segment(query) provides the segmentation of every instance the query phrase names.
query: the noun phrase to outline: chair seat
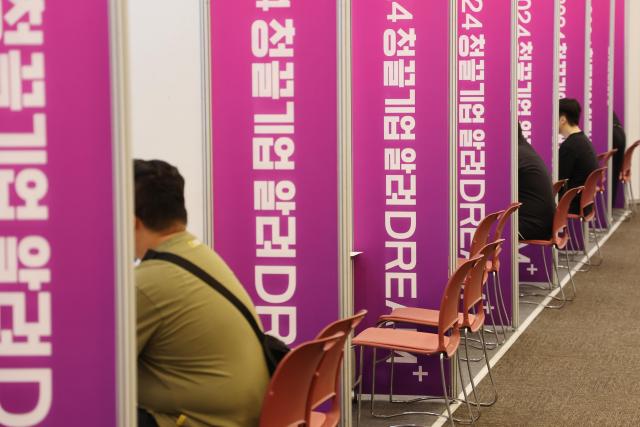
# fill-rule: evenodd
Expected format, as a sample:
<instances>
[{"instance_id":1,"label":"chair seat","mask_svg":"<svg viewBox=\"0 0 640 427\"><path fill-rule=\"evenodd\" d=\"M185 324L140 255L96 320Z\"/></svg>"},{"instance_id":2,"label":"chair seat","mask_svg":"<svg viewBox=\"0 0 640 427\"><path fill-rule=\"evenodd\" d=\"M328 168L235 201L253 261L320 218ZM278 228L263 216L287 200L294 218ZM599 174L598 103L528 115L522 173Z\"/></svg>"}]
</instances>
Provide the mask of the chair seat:
<instances>
[{"instance_id":1,"label":"chair seat","mask_svg":"<svg viewBox=\"0 0 640 427\"><path fill-rule=\"evenodd\" d=\"M402 351L427 355L435 354L439 351L438 342L438 335L433 333L427 333L401 329L380 328L372 327L364 330L353 339L352 343L355 345ZM450 338L445 335L444 340L445 349L448 346Z\"/></svg>"},{"instance_id":2,"label":"chair seat","mask_svg":"<svg viewBox=\"0 0 640 427\"><path fill-rule=\"evenodd\" d=\"M322 412L312 411L311 414L310 422L310 426L314 427L323 425L326 419L326 415Z\"/></svg>"},{"instance_id":3,"label":"chair seat","mask_svg":"<svg viewBox=\"0 0 640 427\"><path fill-rule=\"evenodd\" d=\"M333 413L327 414L320 412L316 411L312 411L311 414L310 423L309 427L336 427L339 423L339 413Z\"/></svg>"},{"instance_id":4,"label":"chair seat","mask_svg":"<svg viewBox=\"0 0 640 427\"><path fill-rule=\"evenodd\" d=\"M380 315L379 322L388 321L402 323L411 323L421 325L436 327L438 326L439 316L439 310L408 307L394 309L390 314L381 316ZM463 313L459 313L458 322L462 327L464 322ZM463 325L466 326L471 327L475 320L475 315L471 314L470 313L469 318L471 325Z\"/></svg>"}]
</instances>

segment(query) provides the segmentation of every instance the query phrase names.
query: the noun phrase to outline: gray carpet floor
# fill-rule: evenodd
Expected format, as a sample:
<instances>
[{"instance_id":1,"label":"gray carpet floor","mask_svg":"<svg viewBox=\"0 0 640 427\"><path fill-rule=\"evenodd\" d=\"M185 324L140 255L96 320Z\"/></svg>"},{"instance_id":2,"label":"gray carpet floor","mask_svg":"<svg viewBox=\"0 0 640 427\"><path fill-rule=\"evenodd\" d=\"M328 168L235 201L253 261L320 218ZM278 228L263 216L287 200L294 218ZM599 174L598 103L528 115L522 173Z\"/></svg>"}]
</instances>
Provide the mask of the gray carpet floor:
<instances>
[{"instance_id":1,"label":"gray carpet floor","mask_svg":"<svg viewBox=\"0 0 640 427\"><path fill-rule=\"evenodd\" d=\"M576 275L578 295L575 301L568 304L561 310L545 310L533 323L494 368L494 377L499 387L500 399L494 407L484 409L477 426L640 426L640 326L636 323L640 318L640 217L636 217L623 224L603 248L604 263L588 272ZM488 384L486 379L479 387L486 396Z\"/></svg>"}]
</instances>

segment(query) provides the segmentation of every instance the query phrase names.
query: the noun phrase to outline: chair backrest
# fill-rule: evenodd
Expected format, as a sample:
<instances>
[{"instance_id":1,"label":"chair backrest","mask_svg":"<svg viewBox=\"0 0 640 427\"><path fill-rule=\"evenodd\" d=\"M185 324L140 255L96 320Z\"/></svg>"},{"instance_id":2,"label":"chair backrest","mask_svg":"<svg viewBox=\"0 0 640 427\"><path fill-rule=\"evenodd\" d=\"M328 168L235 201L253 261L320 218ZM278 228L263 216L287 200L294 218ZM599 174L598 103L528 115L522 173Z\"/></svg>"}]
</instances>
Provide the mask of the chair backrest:
<instances>
[{"instance_id":1,"label":"chair backrest","mask_svg":"<svg viewBox=\"0 0 640 427\"><path fill-rule=\"evenodd\" d=\"M568 217L570 206L574 198L585 188L581 186L573 188L565 192L559 202L554 215L552 240L556 247L560 249L564 248L569 238L569 234L567 229L568 223Z\"/></svg>"},{"instance_id":2,"label":"chair backrest","mask_svg":"<svg viewBox=\"0 0 640 427\"><path fill-rule=\"evenodd\" d=\"M609 166L608 165L608 163L611 158L618 150L617 148L613 148L613 149L597 155L597 158L601 167Z\"/></svg>"},{"instance_id":3,"label":"chair backrest","mask_svg":"<svg viewBox=\"0 0 640 427\"><path fill-rule=\"evenodd\" d=\"M590 173L585 182L583 191L581 192L580 209L581 216L586 220L590 220L595 214L595 198L598 187L598 184L604 174L606 174L607 167L603 167L598 169L597 169ZM590 211L586 214L586 209L591 207Z\"/></svg>"},{"instance_id":4,"label":"chair backrest","mask_svg":"<svg viewBox=\"0 0 640 427\"><path fill-rule=\"evenodd\" d=\"M557 196L561 189L565 186L568 181L568 179L564 179L557 181L554 183L552 188L554 197Z\"/></svg>"},{"instance_id":5,"label":"chair backrest","mask_svg":"<svg viewBox=\"0 0 640 427\"><path fill-rule=\"evenodd\" d=\"M500 216L505 211L499 211L487 215L480 221L474 233L471 244L470 249L470 253L469 258L474 257L480 250L480 249L486 245L490 235L491 229L494 224Z\"/></svg>"},{"instance_id":6,"label":"chair backrest","mask_svg":"<svg viewBox=\"0 0 640 427\"><path fill-rule=\"evenodd\" d=\"M364 318L367 312L366 310L362 310L353 316L338 320L325 327L318 335L316 339L320 339L333 336L338 333L343 333L342 337L336 344L323 358L318 368L318 376L312 388L310 400L312 409L315 409L327 401L332 400L332 404L328 412L334 414L334 419L339 420L340 408L339 394L340 388L340 368L342 364L344 345L348 337Z\"/></svg>"},{"instance_id":7,"label":"chair backrest","mask_svg":"<svg viewBox=\"0 0 640 427\"><path fill-rule=\"evenodd\" d=\"M343 337L344 333L337 333L332 336L303 343L291 351L282 359L272 377L267 389L263 403L260 419L260 427L288 427L303 424L309 425L311 409L310 392L317 375L317 369L322 359Z\"/></svg>"},{"instance_id":8,"label":"chair backrest","mask_svg":"<svg viewBox=\"0 0 640 427\"><path fill-rule=\"evenodd\" d=\"M493 242L502 238L502 234L505 227L512 214L518 210L523 204L519 202L514 202L509 205L503 212L503 213L499 218L493 237ZM492 271L499 271L500 265L499 257L502 251L502 246L501 244L490 259L493 261L492 267Z\"/></svg>"},{"instance_id":9,"label":"chair backrest","mask_svg":"<svg viewBox=\"0 0 640 427\"><path fill-rule=\"evenodd\" d=\"M483 289L488 277L486 271L487 261L495 257L496 252L506 240L502 238L484 246L479 252L480 260L474 266L468 276L464 286L463 297L463 325L471 326L469 315L474 307L476 312L474 323L478 325L484 322L485 315L483 301Z\"/></svg>"},{"instance_id":10,"label":"chair backrest","mask_svg":"<svg viewBox=\"0 0 640 427\"><path fill-rule=\"evenodd\" d=\"M623 164L620 172L620 176L617 178L621 181L628 181L631 175L631 169L633 154L637 146L640 145L640 139L626 149L623 160Z\"/></svg>"},{"instance_id":11,"label":"chair backrest","mask_svg":"<svg viewBox=\"0 0 640 427\"><path fill-rule=\"evenodd\" d=\"M460 265L449 278L442 297L440 306L438 328L438 334L439 344L438 351L442 352L446 352L448 356L454 354L460 341L458 308L460 297L462 284L467 280L468 275L477 262L482 259L482 256L476 256L463 262ZM445 335L451 330L449 341L445 346Z\"/></svg>"}]
</instances>

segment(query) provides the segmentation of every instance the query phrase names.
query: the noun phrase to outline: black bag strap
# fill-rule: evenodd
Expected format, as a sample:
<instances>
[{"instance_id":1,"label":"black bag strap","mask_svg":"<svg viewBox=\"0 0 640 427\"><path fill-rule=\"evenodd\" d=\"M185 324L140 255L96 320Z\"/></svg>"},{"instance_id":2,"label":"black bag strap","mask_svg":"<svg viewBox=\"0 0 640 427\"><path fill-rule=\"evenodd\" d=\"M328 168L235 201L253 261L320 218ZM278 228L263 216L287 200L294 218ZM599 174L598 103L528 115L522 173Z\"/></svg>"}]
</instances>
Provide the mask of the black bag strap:
<instances>
[{"instance_id":1,"label":"black bag strap","mask_svg":"<svg viewBox=\"0 0 640 427\"><path fill-rule=\"evenodd\" d=\"M152 250L148 250L142 261L151 260L161 260L175 264L191 273L198 278L209 285L235 306L238 311L242 314L253 330L261 346L263 346L264 333L260 328L257 322L247 307L231 292L218 281L198 266L186 259L178 255L167 252L159 252Z\"/></svg>"}]
</instances>

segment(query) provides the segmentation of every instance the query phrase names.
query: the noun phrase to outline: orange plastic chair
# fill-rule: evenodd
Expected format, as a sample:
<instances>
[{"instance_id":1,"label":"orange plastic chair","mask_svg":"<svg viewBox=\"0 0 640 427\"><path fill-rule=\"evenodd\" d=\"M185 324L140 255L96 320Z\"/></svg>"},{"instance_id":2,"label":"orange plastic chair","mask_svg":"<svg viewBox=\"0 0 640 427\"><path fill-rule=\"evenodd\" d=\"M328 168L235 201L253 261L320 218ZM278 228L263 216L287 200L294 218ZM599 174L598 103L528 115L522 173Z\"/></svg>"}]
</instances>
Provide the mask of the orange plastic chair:
<instances>
[{"instance_id":1,"label":"orange plastic chair","mask_svg":"<svg viewBox=\"0 0 640 427\"><path fill-rule=\"evenodd\" d=\"M322 359L343 337L344 333L337 333L332 336L311 341L301 344L286 355L279 364L271 379L264 398L260 419L260 427L290 427L304 425L310 425L311 409L310 392L317 377L318 367Z\"/></svg>"},{"instance_id":2,"label":"orange plastic chair","mask_svg":"<svg viewBox=\"0 0 640 427\"><path fill-rule=\"evenodd\" d=\"M495 295L497 301L498 315L501 325L503 325L503 333L506 340L506 334L504 326L506 320L508 324L509 317L506 308L501 288L500 277L500 255L502 251L502 244L497 249L495 253L488 262L488 272L492 277L494 295ZM502 234L507 223L511 217L523 204L519 202L514 202L507 207L499 218L495 230L492 241L496 241L502 238ZM504 321L502 316L504 312Z\"/></svg>"},{"instance_id":3,"label":"orange plastic chair","mask_svg":"<svg viewBox=\"0 0 640 427\"><path fill-rule=\"evenodd\" d=\"M318 334L317 339L322 339L340 333L344 334L331 349L325 355L318 368L318 375L312 389L310 398L312 411L310 426L315 427L334 427L338 425L341 416L340 387L340 375L343 358L345 342L352 332L364 318L367 312L366 310L361 310L356 315L336 321L327 326ZM329 400L331 405L329 410L325 412L314 411Z\"/></svg>"},{"instance_id":4,"label":"orange plastic chair","mask_svg":"<svg viewBox=\"0 0 640 427\"><path fill-rule=\"evenodd\" d=\"M553 196L556 197L561 190L566 184L568 181L568 179L564 179L557 181L554 183L552 188Z\"/></svg>"},{"instance_id":5,"label":"orange plastic chair","mask_svg":"<svg viewBox=\"0 0 640 427\"><path fill-rule=\"evenodd\" d=\"M487 215L480 221L473 235L469 252L469 258L476 256L479 252L487 243L491 234L491 229L504 212L501 209L500 211L494 212ZM468 260L464 258L458 258L458 265Z\"/></svg>"},{"instance_id":6,"label":"orange plastic chair","mask_svg":"<svg viewBox=\"0 0 640 427\"><path fill-rule=\"evenodd\" d=\"M375 381L376 355L376 349L386 349L392 351L401 351L429 356L438 354L440 361L440 369L443 394L450 422L454 426L446 384L444 365L444 358L460 357L457 351L460 341L460 336L458 306L460 298L461 286L466 280L473 267L482 259L481 255L463 262L450 277L443 293L438 318L438 329L437 333L420 332L403 329L372 327L365 329L353 339L353 344L360 347L360 370L362 374L364 347L371 347L373 351L372 363L371 408L372 415L387 418L405 414L377 415L374 412ZM465 387L462 388L471 420L475 420L466 393ZM358 401L361 402L362 382L360 382L358 393ZM357 422L360 422L361 407L360 403L358 403ZM439 413L423 411L419 413L440 416ZM457 366L462 374L460 362Z\"/></svg>"},{"instance_id":7,"label":"orange plastic chair","mask_svg":"<svg viewBox=\"0 0 640 427\"><path fill-rule=\"evenodd\" d=\"M596 230L597 207L595 202L596 198L598 184L602 175L606 173L607 167L594 170L588 177L585 182L580 201L580 214L569 214L567 218L579 220L581 224L586 223L590 224L594 232L594 236L600 260L599 264L592 264L587 251L587 240L582 232L583 246L583 251L587 259L587 265L600 265L603 260L597 235ZM570 229L575 238L577 234L572 226Z\"/></svg>"},{"instance_id":8,"label":"orange plastic chair","mask_svg":"<svg viewBox=\"0 0 640 427\"><path fill-rule=\"evenodd\" d=\"M459 314L459 326L465 336L465 350L467 365L476 402L472 403L481 406L492 406L497 400L497 390L492 377L490 365L483 336L485 317L483 295L487 281L486 269L491 265L488 261L496 256L496 254L501 248L505 240L501 238L484 246L479 253L481 259L473 268L464 284L462 310ZM475 333L480 331L480 340L494 393L494 398L490 403L480 403L477 398L469 361L468 339L468 332ZM407 323L433 327L437 327L440 314L438 310L413 307L395 308L390 314L381 316L378 320L379 324L392 323Z\"/></svg>"},{"instance_id":9,"label":"orange plastic chair","mask_svg":"<svg viewBox=\"0 0 640 427\"><path fill-rule=\"evenodd\" d=\"M597 155L597 160L599 161L600 167L608 167L608 165L609 161L618 150L619 149L615 148L608 151L601 153Z\"/></svg>"},{"instance_id":10,"label":"orange plastic chair","mask_svg":"<svg viewBox=\"0 0 640 427\"><path fill-rule=\"evenodd\" d=\"M569 240L570 236L568 228L568 216L571 203L576 196L582 191L584 187L578 187L567 190L560 200L556 209L553 222L552 235L549 240L521 240L520 242L526 244L540 246L542 251L543 259L545 270L548 280L549 290L552 290L553 284L547 265L544 248L550 247L552 252L551 254L553 269L560 284L560 278L558 272L554 254L554 250L559 251L565 248ZM564 306L565 302L573 300L567 298L565 294L562 286L560 286L560 290L562 297L551 297L561 302L559 304L554 305L550 304L544 306L547 308L559 309ZM568 253L564 251L566 263L575 298L576 290L569 264ZM534 302L521 300L522 303L535 304L539 304ZM532 296L546 296L548 295L528 294Z\"/></svg>"},{"instance_id":11,"label":"orange plastic chair","mask_svg":"<svg viewBox=\"0 0 640 427\"><path fill-rule=\"evenodd\" d=\"M487 215L480 221L474 233L469 251L469 257L473 257L477 255L482 248L488 243L492 228L497 221L504 212L502 210ZM500 344L501 342L493 313L491 310L490 317L493 328L490 332L495 335L496 341L488 343L492 348ZM456 264L460 265L468 259L465 258L459 258ZM503 327L502 332L504 338L502 342L506 339L506 332ZM487 302L492 305L491 299ZM490 298L489 294L486 295Z\"/></svg>"},{"instance_id":12,"label":"orange plastic chair","mask_svg":"<svg viewBox=\"0 0 640 427\"><path fill-rule=\"evenodd\" d=\"M600 218L599 210L606 211L606 202L604 197L607 179L607 169L609 165L609 161L618 150L616 147L614 149L598 154L597 157L600 167L605 169L601 174L600 178L597 185L596 192L597 197L595 203L597 212L596 217L597 224L600 231L605 231L609 229L608 221L604 218Z\"/></svg>"},{"instance_id":13,"label":"orange plastic chair","mask_svg":"<svg viewBox=\"0 0 640 427\"><path fill-rule=\"evenodd\" d=\"M623 184L623 188L625 196L625 210L635 212L635 206L634 204L635 200L631 183L631 170L633 155L635 150L640 144L640 140L632 144L625 152L623 160L623 164L621 170L619 178L618 176L619 181Z\"/></svg>"}]
</instances>

